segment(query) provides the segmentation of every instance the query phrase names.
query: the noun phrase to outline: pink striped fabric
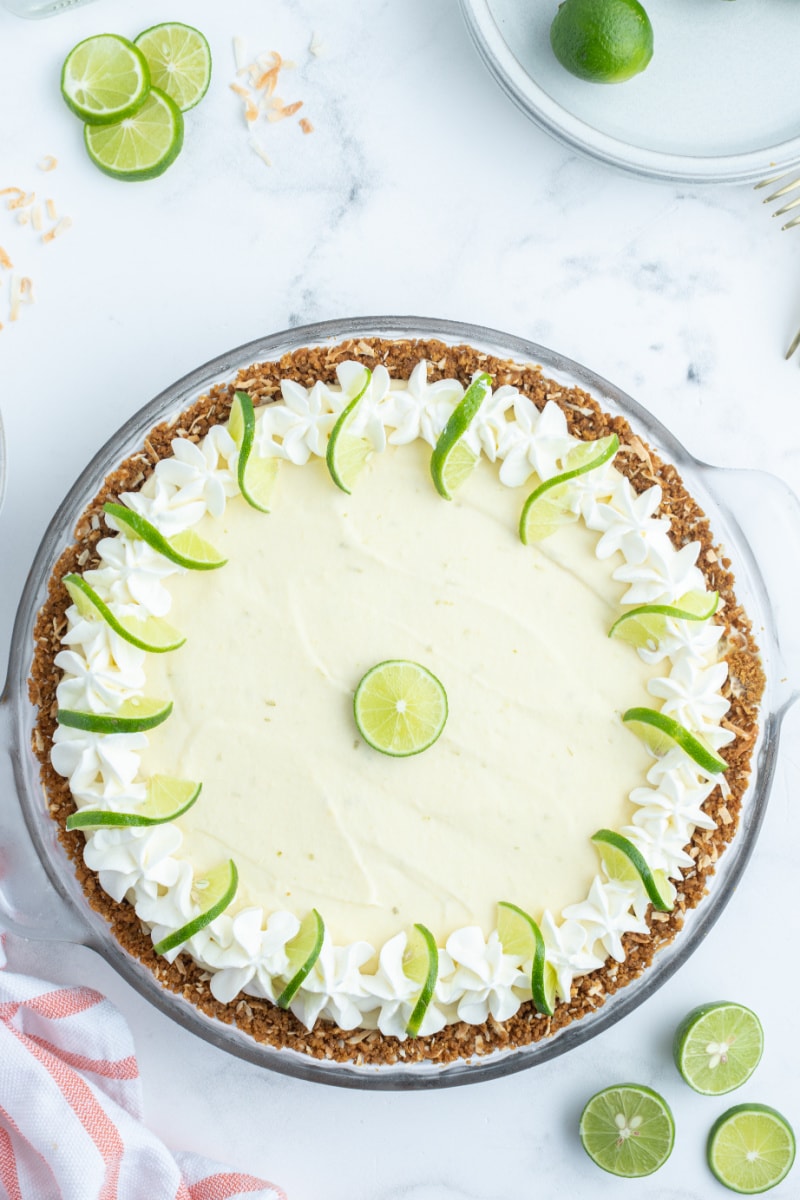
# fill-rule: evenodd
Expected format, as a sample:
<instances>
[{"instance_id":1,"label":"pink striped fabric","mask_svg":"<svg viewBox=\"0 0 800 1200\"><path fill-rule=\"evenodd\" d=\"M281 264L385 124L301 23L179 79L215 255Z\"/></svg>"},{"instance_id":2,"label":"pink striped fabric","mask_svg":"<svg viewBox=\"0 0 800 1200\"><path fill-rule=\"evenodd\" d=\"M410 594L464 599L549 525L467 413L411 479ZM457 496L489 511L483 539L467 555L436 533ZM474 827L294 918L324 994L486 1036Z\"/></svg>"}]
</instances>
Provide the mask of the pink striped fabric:
<instances>
[{"instance_id":1,"label":"pink striped fabric","mask_svg":"<svg viewBox=\"0 0 800 1200\"><path fill-rule=\"evenodd\" d=\"M284 1191L272 1184L189 1153L173 1153L142 1124L142 1096L131 1033L121 1014L99 993L85 987L63 987L7 970L4 935L0 932L0 1200L287 1200Z\"/></svg>"}]
</instances>

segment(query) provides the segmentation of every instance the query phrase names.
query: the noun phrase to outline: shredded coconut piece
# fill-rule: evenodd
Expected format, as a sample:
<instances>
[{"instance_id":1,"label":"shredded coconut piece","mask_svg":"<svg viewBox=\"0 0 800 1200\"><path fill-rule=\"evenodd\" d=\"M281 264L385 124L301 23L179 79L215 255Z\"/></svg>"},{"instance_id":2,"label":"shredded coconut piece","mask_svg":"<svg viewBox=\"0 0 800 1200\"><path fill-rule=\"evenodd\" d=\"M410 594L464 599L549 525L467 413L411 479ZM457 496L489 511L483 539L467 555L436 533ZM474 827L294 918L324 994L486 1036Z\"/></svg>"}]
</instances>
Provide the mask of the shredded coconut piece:
<instances>
[{"instance_id":1,"label":"shredded coconut piece","mask_svg":"<svg viewBox=\"0 0 800 1200\"><path fill-rule=\"evenodd\" d=\"M28 225L30 218L30 212L26 209L24 209L17 214L17 222L21 225Z\"/></svg>"},{"instance_id":2,"label":"shredded coconut piece","mask_svg":"<svg viewBox=\"0 0 800 1200\"><path fill-rule=\"evenodd\" d=\"M13 269L13 264L8 254L2 246L0 246L0 267L7 269Z\"/></svg>"},{"instance_id":3,"label":"shredded coconut piece","mask_svg":"<svg viewBox=\"0 0 800 1200\"><path fill-rule=\"evenodd\" d=\"M317 31L313 31L309 47L309 51L313 56L318 57L322 55L324 51L324 45L320 35Z\"/></svg>"},{"instance_id":4,"label":"shredded coconut piece","mask_svg":"<svg viewBox=\"0 0 800 1200\"><path fill-rule=\"evenodd\" d=\"M34 202L35 198L35 192L30 193L20 192L20 189L8 189L19 193L15 199L8 201L7 206L9 210L26 208Z\"/></svg>"},{"instance_id":5,"label":"shredded coconut piece","mask_svg":"<svg viewBox=\"0 0 800 1200\"><path fill-rule=\"evenodd\" d=\"M245 101L245 109L244 113L245 119L248 123L254 122L258 116L258 109L246 88L236 83L231 83L230 88Z\"/></svg>"},{"instance_id":6,"label":"shredded coconut piece","mask_svg":"<svg viewBox=\"0 0 800 1200\"><path fill-rule=\"evenodd\" d=\"M42 240L45 244L53 241L71 227L72 223L71 218L65 216L50 230L43 235Z\"/></svg>"},{"instance_id":7,"label":"shredded coconut piece","mask_svg":"<svg viewBox=\"0 0 800 1200\"><path fill-rule=\"evenodd\" d=\"M43 224L42 204L40 203L35 204L32 210L32 225L35 231L41 231Z\"/></svg>"},{"instance_id":8,"label":"shredded coconut piece","mask_svg":"<svg viewBox=\"0 0 800 1200\"><path fill-rule=\"evenodd\" d=\"M15 274L11 281L11 293L9 318L12 322L18 320L21 304L33 304L32 282L29 277L21 277Z\"/></svg>"},{"instance_id":9,"label":"shredded coconut piece","mask_svg":"<svg viewBox=\"0 0 800 1200\"><path fill-rule=\"evenodd\" d=\"M58 161L56 157L52 155L46 155L41 159L37 165L40 170L46 172L54 170L58 166Z\"/></svg>"},{"instance_id":10,"label":"shredded coconut piece","mask_svg":"<svg viewBox=\"0 0 800 1200\"><path fill-rule=\"evenodd\" d=\"M235 66L237 73L241 71L244 65L245 47L244 39L240 36L233 37L233 49Z\"/></svg>"},{"instance_id":11,"label":"shredded coconut piece","mask_svg":"<svg viewBox=\"0 0 800 1200\"><path fill-rule=\"evenodd\" d=\"M13 195L19 197L24 195L24 190L17 187L7 187L0 190L0 196ZM10 208L10 201L9 206Z\"/></svg>"},{"instance_id":12,"label":"shredded coconut piece","mask_svg":"<svg viewBox=\"0 0 800 1200\"><path fill-rule=\"evenodd\" d=\"M299 124L304 134L309 134L314 131L314 127L312 123L306 118L300 118Z\"/></svg>"},{"instance_id":13,"label":"shredded coconut piece","mask_svg":"<svg viewBox=\"0 0 800 1200\"><path fill-rule=\"evenodd\" d=\"M256 138L251 137L249 143L253 151L267 166L273 166L272 162L262 145L258 142Z\"/></svg>"},{"instance_id":14,"label":"shredded coconut piece","mask_svg":"<svg viewBox=\"0 0 800 1200\"><path fill-rule=\"evenodd\" d=\"M51 199L47 199L45 206L48 218L53 221L57 220L57 212L55 202Z\"/></svg>"}]
</instances>

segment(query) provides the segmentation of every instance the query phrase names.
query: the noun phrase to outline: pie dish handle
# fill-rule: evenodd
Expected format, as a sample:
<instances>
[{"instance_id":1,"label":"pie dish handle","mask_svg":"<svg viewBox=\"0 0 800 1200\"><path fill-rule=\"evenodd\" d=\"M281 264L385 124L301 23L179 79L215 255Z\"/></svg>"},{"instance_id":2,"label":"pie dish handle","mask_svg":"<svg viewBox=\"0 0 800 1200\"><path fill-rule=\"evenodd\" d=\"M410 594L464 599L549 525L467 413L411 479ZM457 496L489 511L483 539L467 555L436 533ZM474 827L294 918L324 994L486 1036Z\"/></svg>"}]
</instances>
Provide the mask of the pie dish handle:
<instances>
[{"instance_id":1,"label":"pie dish handle","mask_svg":"<svg viewBox=\"0 0 800 1200\"><path fill-rule=\"evenodd\" d=\"M0 929L31 940L66 941L89 946L92 942L90 929L66 895L61 895L49 878L37 853L19 802L11 735L12 723L12 702L7 692L0 699Z\"/></svg>"},{"instance_id":2,"label":"pie dish handle","mask_svg":"<svg viewBox=\"0 0 800 1200\"><path fill-rule=\"evenodd\" d=\"M717 468L704 465L707 486L727 517L741 534L752 555L753 572L747 583L756 591L764 613L770 618L778 661L772 678L777 690L777 707L785 708L800 697L800 624L797 613L797 587L800 580L800 498L785 481L761 470ZM756 637L761 640L761 631L756 629Z\"/></svg>"}]
</instances>

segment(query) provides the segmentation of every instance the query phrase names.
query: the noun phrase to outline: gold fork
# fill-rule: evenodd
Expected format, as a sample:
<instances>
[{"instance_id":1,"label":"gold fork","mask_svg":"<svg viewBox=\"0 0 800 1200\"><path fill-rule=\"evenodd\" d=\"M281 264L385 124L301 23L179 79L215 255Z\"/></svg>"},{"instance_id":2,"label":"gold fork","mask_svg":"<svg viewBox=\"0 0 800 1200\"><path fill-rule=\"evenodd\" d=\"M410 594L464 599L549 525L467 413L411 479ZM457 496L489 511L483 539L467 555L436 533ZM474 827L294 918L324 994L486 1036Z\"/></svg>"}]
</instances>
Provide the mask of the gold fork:
<instances>
[{"instance_id":1,"label":"gold fork","mask_svg":"<svg viewBox=\"0 0 800 1200\"><path fill-rule=\"evenodd\" d=\"M784 174L773 176L762 181L756 185L756 190L768 187L774 184L781 185L764 199L763 203L770 203L783 198L796 189L800 188L800 174L791 180L792 171ZM800 206L800 194L773 212L773 217L781 217ZM786 352L786 359L790 358L800 345L800 329ZM800 212L781 226L783 231L800 225Z\"/></svg>"}]
</instances>

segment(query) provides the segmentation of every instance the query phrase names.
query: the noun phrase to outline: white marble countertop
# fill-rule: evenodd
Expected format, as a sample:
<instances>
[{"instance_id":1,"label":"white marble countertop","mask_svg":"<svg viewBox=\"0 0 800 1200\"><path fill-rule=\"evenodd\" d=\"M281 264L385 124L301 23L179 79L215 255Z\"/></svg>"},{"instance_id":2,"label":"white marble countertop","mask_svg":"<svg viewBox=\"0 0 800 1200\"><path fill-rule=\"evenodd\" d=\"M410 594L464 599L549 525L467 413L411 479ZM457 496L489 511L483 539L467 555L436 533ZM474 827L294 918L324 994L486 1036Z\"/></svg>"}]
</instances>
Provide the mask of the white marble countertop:
<instances>
[{"instance_id":1,"label":"white marble countertop","mask_svg":"<svg viewBox=\"0 0 800 1200\"><path fill-rule=\"evenodd\" d=\"M173 0L168 7L106 1L35 24L0 13L0 186L17 185L51 196L75 224L63 238L46 247L0 207L0 243L34 284L36 302L9 325L7 276L0 276L0 393L10 464L0 525L0 653L6 654L17 601L38 540L78 471L120 423L170 382L218 352L274 330L323 318L390 312L447 317L493 326L553 346L613 380L661 418L693 452L714 463L769 469L800 491L799 364L782 358L800 320L800 231L781 233L750 188L682 188L639 180L574 156L527 122L485 72L467 36L455 0L355 3ZM109 993L134 1027L149 1123L172 1147L193 1148L279 1182L293 1200L500 1200L516 1195L593 1200L633 1192L647 1200L709 1200L726 1195L704 1166L706 1131L728 1102L697 1097L680 1081L670 1060L670 1034L685 1011L705 1000L735 998L757 1009L766 1029L766 1053L756 1076L729 1101L758 1100L780 1108L800 1129L800 1045L793 1023L800 919L796 899L800 825L800 711L788 716L776 782L756 854L721 920L684 968L628 1019L562 1058L503 1080L433 1093L377 1094L327 1089L258 1070L195 1039L150 1007L86 948L29 943L16 961L54 979L79 979ZM106 29L130 35L164 18L188 20L209 35L217 69L208 99L188 117L185 152L162 180L126 186L99 175L83 154L80 128L59 99L58 71L65 52L80 38ZM650 1083L670 1100L679 1126L675 1154L658 1174L632 1186L599 1172L582 1153L575 1126L585 1098L603 1085L629 1079ZM272 168L249 150L238 99L226 87L234 75L230 35L242 34L253 51L275 49L298 64L283 99L302 99L315 131L306 138L292 121L266 128ZM779 584L789 595L800 583L796 552ZM799 1167L773 1194L782 1200L800 1194ZM47 153L60 160L52 175L36 170ZM320 58L307 53L314 29L325 44Z\"/></svg>"}]
</instances>

